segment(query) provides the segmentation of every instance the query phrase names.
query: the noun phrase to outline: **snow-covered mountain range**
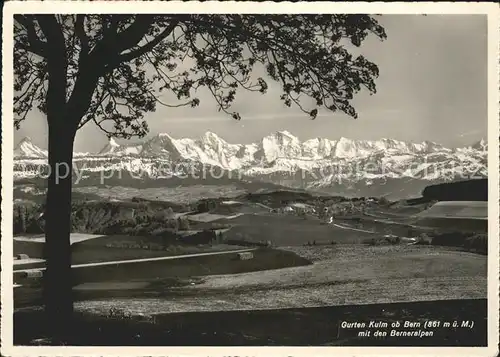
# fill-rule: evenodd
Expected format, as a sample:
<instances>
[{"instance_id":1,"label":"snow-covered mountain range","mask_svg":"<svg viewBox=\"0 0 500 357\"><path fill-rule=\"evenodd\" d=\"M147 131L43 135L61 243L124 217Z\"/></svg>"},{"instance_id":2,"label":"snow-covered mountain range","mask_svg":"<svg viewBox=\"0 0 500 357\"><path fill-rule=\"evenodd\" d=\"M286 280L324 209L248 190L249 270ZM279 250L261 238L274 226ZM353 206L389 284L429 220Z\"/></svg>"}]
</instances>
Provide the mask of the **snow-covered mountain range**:
<instances>
[{"instance_id":1,"label":"snow-covered mountain range","mask_svg":"<svg viewBox=\"0 0 500 357\"><path fill-rule=\"evenodd\" d=\"M178 171L191 167L215 167L228 172L238 172L241 178L265 181L293 187L322 189L341 184L358 184L369 185L386 180L403 179L415 179L427 181L444 181L477 177L487 177L487 143L482 140L470 146L461 148L448 148L433 142L412 143L390 139L382 139L373 141L342 138L335 140L318 138L302 141L287 131L279 131L263 138L258 142L250 144L230 144L214 133L208 132L198 139L185 138L175 139L164 133L158 134L145 142L132 144L120 144L113 139L97 153L75 153L75 163L89 172L112 170L142 171L154 176L158 171L160 166L169 166L170 174L176 175ZM24 138L14 150L16 177L28 177L34 173L27 168L46 162L47 152L34 145L29 138ZM174 169L172 165L181 165Z\"/></svg>"},{"instance_id":2,"label":"snow-covered mountain range","mask_svg":"<svg viewBox=\"0 0 500 357\"><path fill-rule=\"evenodd\" d=\"M14 160L25 159L46 159L48 155L48 151L43 149L42 149L33 143L30 137L25 137L18 143L14 150ZM74 153L75 158L76 157L88 156L92 154L88 153L79 153L78 152Z\"/></svg>"},{"instance_id":3,"label":"snow-covered mountain range","mask_svg":"<svg viewBox=\"0 0 500 357\"><path fill-rule=\"evenodd\" d=\"M23 158L47 158L47 151L40 148L33 143L32 142L30 137L26 137L20 141L14 150L14 159Z\"/></svg>"}]
</instances>

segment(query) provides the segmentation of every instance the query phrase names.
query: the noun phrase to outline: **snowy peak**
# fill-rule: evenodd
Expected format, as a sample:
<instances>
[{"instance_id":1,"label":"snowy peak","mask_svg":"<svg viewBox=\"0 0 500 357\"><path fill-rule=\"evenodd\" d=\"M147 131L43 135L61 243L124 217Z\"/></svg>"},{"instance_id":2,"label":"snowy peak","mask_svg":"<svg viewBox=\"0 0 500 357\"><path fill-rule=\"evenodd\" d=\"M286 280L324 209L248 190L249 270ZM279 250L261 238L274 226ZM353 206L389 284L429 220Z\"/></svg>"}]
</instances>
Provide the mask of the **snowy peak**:
<instances>
[{"instance_id":1,"label":"snowy peak","mask_svg":"<svg viewBox=\"0 0 500 357\"><path fill-rule=\"evenodd\" d=\"M170 136L166 133L160 133L155 136L143 144L140 150L141 155L146 156L163 156L167 157L171 159L177 159L181 157L178 147L177 141Z\"/></svg>"},{"instance_id":2,"label":"snowy peak","mask_svg":"<svg viewBox=\"0 0 500 357\"><path fill-rule=\"evenodd\" d=\"M48 154L47 151L40 148L31 141L31 138L26 137L20 141L14 150L14 157L37 158L46 158Z\"/></svg>"},{"instance_id":3,"label":"snowy peak","mask_svg":"<svg viewBox=\"0 0 500 357\"><path fill-rule=\"evenodd\" d=\"M201 142L205 143L218 145L222 143L226 143L225 141L216 134L212 132L208 131L200 138Z\"/></svg>"},{"instance_id":4,"label":"snowy peak","mask_svg":"<svg viewBox=\"0 0 500 357\"><path fill-rule=\"evenodd\" d=\"M99 151L98 156L120 156L135 155L139 155L142 151L141 145L121 145L117 143L115 139L111 137L105 147Z\"/></svg>"},{"instance_id":5,"label":"snowy peak","mask_svg":"<svg viewBox=\"0 0 500 357\"><path fill-rule=\"evenodd\" d=\"M353 140L345 138L342 138L336 143L334 156L342 158L367 157L376 154L384 154L388 155L401 154L429 154L437 152L451 152L452 150L433 142L427 141L420 143L410 143L408 142L385 138L373 141L365 140Z\"/></svg>"},{"instance_id":6,"label":"snowy peak","mask_svg":"<svg viewBox=\"0 0 500 357\"><path fill-rule=\"evenodd\" d=\"M295 136L293 135L289 132L285 130L281 131L278 131L273 134L267 136L263 139L279 141L278 142L282 143L300 143L299 139Z\"/></svg>"},{"instance_id":7,"label":"snowy peak","mask_svg":"<svg viewBox=\"0 0 500 357\"><path fill-rule=\"evenodd\" d=\"M298 141L298 138L293 135L293 134L286 130L281 130L283 131L278 131L273 135L280 138L283 138L294 141Z\"/></svg>"},{"instance_id":8,"label":"snowy peak","mask_svg":"<svg viewBox=\"0 0 500 357\"><path fill-rule=\"evenodd\" d=\"M322 138L315 138L304 141L285 130L275 132L252 144L237 144L229 143L213 132L208 132L197 139L185 138L176 139L165 133L158 134L141 143L131 144L122 144L111 138L98 154L75 154L75 157L101 158L106 157L118 157L125 161L129 158L143 160L179 161L220 167L227 170L240 170L265 173L285 171L289 172L300 169L307 171L338 164L345 165L362 160L390 166L403 172L410 163L416 163L422 168L438 161L481 164L485 159L487 151L487 142L482 140L472 146L450 149L429 141L414 143L385 138L377 140L354 140L342 137L337 140ZM47 152L34 145L29 138L24 138L15 149L15 157L32 158L47 158Z\"/></svg>"},{"instance_id":9,"label":"snowy peak","mask_svg":"<svg viewBox=\"0 0 500 357\"><path fill-rule=\"evenodd\" d=\"M483 151L487 151L488 149L488 144L486 140L484 139L482 139L480 140L471 146L471 148L476 150Z\"/></svg>"},{"instance_id":10,"label":"snowy peak","mask_svg":"<svg viewBox=\"0 0 500 357\"><path fill-rule=\"evenodd\" d=\"M264 159L268 162L271 162L279 158L296 158L302 156L302 145L299 139L287 131L279 131L263 138L260 144L260 148L259 157Z\"/></svg>"},{"instance_id":11,"label":"snowy peak","mask_svg":"<svg viewBox=\"0 0 500 357\"><path fill-rule=\"evenodd\" d=\"M115 140L112 136L109 140L109 145L112 147L118 147L120 146Z\"/></svg>"},{"instance_id":12,"label":"snowy peak","mask_svg":"<svg viewBox=\"0 0 500 357\"><path fill-rule=\"evenodd\" d=\"M231 145L221 138L216 134L212 132L206 132L198 141L193 144L198 145L201 149L207 153L211 153L213 155L218 155L216 156L223 155L229 149Z\"/></svg>"},{"instance_id":13,"label":"snowy peak","mask_svg":"<svg viewBox=\"0 0 500 357\"><path fill-rule=\"evenodd\" d=\"M352 158L357 156L361 156L361 155L365 156L369 153L366 150L367 146L366 142L362 142L360 141L356 143L352 140L342 137L341 137L335 145L334 156L340 158Z\"/></svg>"},{"instance_id":14,"label":"snowy peak","mask_svg":"<svg viewBox=\"0 0 500 357\"><path fill-rule=\"evenodd\" d=\"M335 148L336 142L327 139L321 138L311 139L303 142L302 147L302 155L309 158L314 159L320 159L326 157L332 157L332 151Z\"/></svg>"},{"instance_id":15,"label":"snowy peak","mask_svg":"<svg viewBox=\"0 0 500 357\"><path fill-rule=\"evenodd\" d=\"M98 155L106 155L116 153L120 146L115 140L114 138L109 138L108 144L99 151Z\"/></svg>"},{"instance_id":16,"label":"snowy peak","mask_svg":"<svg viewBox=\"0 0 500 357\"><path fill-rule=\"evenodd\" d=\"M337 140L318 138L302 141L287 131L277 131L252 144L237 144L229 143L213 132L208 132L196 139L186 138L175 139L166 133L158 134L141 143L131 144L122 144L111 138L98 154L74 154L75 160L83 160L90 171L95 172L116 167L123 169L154 173L165 168L164 163L180 164L183 168L198 170L200 165L215 166L230 171L239 169L245 179L268 181L276 184L307 189L335 187L344 181L349 185L356 183L370 185L376 182L397 179L451 180L455 178L462 179L472 173L481 177L487 177L487 143L484 139L468 147L450 149L429 141L414 143L385 138L377 140L354 140L342 137ZM28 175L24 165L33 159L46 159L47 152L34 145L29 138L25 138L15 147L14 154L20 160L16 164L23 169L17 171L20 178Z\"/></svg>"},{"instance_id":17,"label":"snowy peak","mask_svg":"<svg viewBox=\"0 0 500 357\"><path fill-rule=\"evenodd\" d=\"M48 159L48 151L40 148L32 142L30 137L25 137L18 143L14 150L14 158L25 159ZM91 154L84 152L74 152L73 155L75 157L81 157L90 156Z\"/></svg>"}]
</instances>

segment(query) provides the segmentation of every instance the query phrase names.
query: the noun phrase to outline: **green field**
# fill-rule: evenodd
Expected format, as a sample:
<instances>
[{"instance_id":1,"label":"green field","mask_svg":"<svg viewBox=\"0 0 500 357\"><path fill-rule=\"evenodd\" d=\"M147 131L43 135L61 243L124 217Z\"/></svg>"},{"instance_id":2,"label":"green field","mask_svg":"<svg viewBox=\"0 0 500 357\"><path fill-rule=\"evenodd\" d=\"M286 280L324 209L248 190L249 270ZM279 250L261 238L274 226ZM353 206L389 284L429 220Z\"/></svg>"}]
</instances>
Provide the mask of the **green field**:
<instances>
[{"instance_id":1,"label":"green field","mask_svg":"<svg viewBox=\"0 0 500 357\"><path fill-rule=\"evenodd\" d=\"M255 250L255 258L247 261L237 261L232 255L194 258L120 266L93 267L75 270L81 282L101 282L109 285L107 290L87 287L78 291L77 298L83 300L75 305L79 311L96 314L106 314L112 306L134 314L150 314L232 310L251 310L405 302L462 299L485 299L487 295L487 257L442 247L422 246L384 246L338 245L334 246L300 247L287 247L285 251L270 249ZM195 278L196 284L183 284L179 279ZM113 284L121 281L130 283L113 288ZM16 294L23 296L23 288L17 288Z\"/></svg>"},{"instance_id":2,"label":"green field","mask_svg":"<svg viewBox=\"0 0 500 357\"><path fill-rule=\"evenodd\" d=\"M244 261L235 260L235 256L201 257L168 261L75 269L80 283L75 287L76 311L72 344L85 345L288 345L296 346L317 345L353 345L472 346L485 345L486 328L487 260L485 256L442 247L424 246L387 246L335 245L331 246L288 246L285 250L261 249L255 251L255 259ZM367 321L371 319L392 321L405 319L424 323L427 319L446 320L470 320L475 322L475 329L438 329L433 338L420 339L408 338L366 339L338 328L340 321ZM15 288L16 344L34 344L33 339L43 337L43 316L32 310L23 308L40 300L40 288ZM133 316L128 320L106 318L111 307L128 312Z\"/></svg>"},{"instance_id":3,"label":"green field","mask_svg":"<svg viewBox=\"0 0 500 357\"><path fill-rule=\"evenodd\" d=\"M236 253L190 257L178 259L137 262L124 264L101 265L73 268L74 284L77 285L92 282L103 282L107 284L115 282L132 282L132 286L137 281L153 282L170 278L175 279L222 274L234 274L265 270L270 270L310 264L310 261L292 252L265 248L253 250L254 258L249 260L239 260ZM17 276L15 272L15 281L23 285L22 287L15 289L15 297L16 307L29 306L40 302L40 285L33 281L27 281ZM171 280L161 286L154 285L155 289L161 289L157 291L148 289L148 294L152 296L168 292ZM100 292L102 296L110 298L117 292L110 288ZM135 292L140 296L144 296L145 290ZM133 292L127 292L128 297ZM88 298L86 294L81 298Z\"/></svg>"},{"instance_id":4,"label":"green field","mask_svg":"<svg viewBox=\"0 0 500 357\"><path fill-rule=\"evenodd\" d=\"M75 341L82 344L92 341L99 346L98 335L105 344L176 345L181 341L186 345L221 345L225 344L260 345L485 345L487 278L487 257L446 248L426 246L392 246L370 247L359 245L338 245L309 247L287 247L288 253L270 249L258 250L254 260L240 261L218 257L173 261L163 264L145 264L126 271L111 267L81 270L90 277L109 277L100 283L83 283L75 288L77 316L83 318L74 329L84 329ZM429 318L440 320L474 320L476 327L472 329L438 330L433 339L361 339L345 331L339 331L339 320L364 321L369 319L424 321ZM25 309L17 309L16 318L24 328L15 335L20 343L41 335L36 322L36 315ZM299 255L315 264L276 269L268 263L280 261L296 262ZM17 308L27 304L27 296L36 300L36 292L21 288L15 290ZM104 318L112 307L131 313L133 319L116 321ZM154 324L135 322L152 315ZM120 331L115 340L108 334L112 331ZM143 337L136 339L130 337L133 332ZM182 338L182 334L189 334L189 343ZM227 274L229 266L234 274ZM100 335L96 334L93 329L99 329Z\"/></svg>"},{"instance_id":5,"label":"green field","mask_svg":"<svg viewBox=\"0 0 500 357\"><path fill-rule=\"evenodd\" d=\"M203 292L205 299L195 309L204 311L226 309L237 309L242 306L249 308L268 308L360 304L464 298L487 298L487 258L480 255L437 247L411 246L397 246L369 247L358 245L339 245L332 247L293 247L285 248L314 262L313 265L253 273L208 277L202 284L186 287L184 293L191 292L196 295ZM214 298L210 299L210 293L214 293Z\"/></svg>"},{"instance_id":6,"label":"green field","mask_svg":"<svg viewBox=\"0 0 500 357\"><path fill-rule=\"evenodd\" d=\"M275 214L259 215L253 215L248 214L229 220L218 220L217 223L224 223L229 224L233 227L224 234L225 239L234 240L261 241L271 241L272 244L277 246L302 245L316 241L317 244L344 243L362 243L364 239L371 237L373 234L356 231L343 229L331 225L323 224L315 217L301 218L294 215L279 215Z\"/></svg>"},{"instance_id":7,"label":"green field","mask_svg":"<svg viewBox=\"0 0 500 357\"><path fill-rule=\"evenodd\" d=\"M82 242L72 245L72 264L83 264L118 260L137 259L155 257L180 255L231 250L242 248L238 246L221 244L217 245L205 245L201 246L191 245L173 244L161 250L108 247L105 245L111 243L136 242L142 242L149 245L152 240L157 241L158 237L142 237L120 236L110 236ZM21 254L26 254L31 258L38 258L43 259L43 243L20 241L14 240L14 255ZM21 269L21 266L17 266L16 269Z\"/></svg>"}]
</instances>

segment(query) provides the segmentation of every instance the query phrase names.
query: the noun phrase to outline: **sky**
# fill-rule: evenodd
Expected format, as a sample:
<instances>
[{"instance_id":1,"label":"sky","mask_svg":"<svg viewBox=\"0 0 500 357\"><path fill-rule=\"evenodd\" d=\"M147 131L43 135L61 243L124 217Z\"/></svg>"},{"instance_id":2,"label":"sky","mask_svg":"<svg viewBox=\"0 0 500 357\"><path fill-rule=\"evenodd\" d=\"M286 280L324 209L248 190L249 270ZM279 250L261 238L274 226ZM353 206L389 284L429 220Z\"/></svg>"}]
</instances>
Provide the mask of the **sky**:
<instances>
[{"instance_id":1,"label":"sky","mask_svg":"<svg viewBox=\"0 0 500 357\"><path fill-rule=\"evenodd\" d=\"M373 35L367 38L356 52L378 65L381 75L376 79L377 93L371 97L367 92L359 92L352 102L359 115L358 119L353 119L342 113L324 113L313 121L297 108L286 108L279 99L281 92L279 86L269 81L269 88L266 94L239 91L232 108L241 114L242 120L236 121L217 111L216 103L207 92L199 92L196 96L202 101L199 107L166 108L158 106L156 112L147 114L146 118L150 128L150 136L164 132L175 138L187 137L198 138L208 131L215 133L230 143L249 143L258 141L263 137L277 131L286 130L303 140L319 137L335 140L341 137L358 140L373 140L388 138L413 142L428 140L437 142L449 147L466 146L487 137L487 18L482 15L383 15L377 19L387 32L387 40L381 41ZM15 143L28 135L36 145L47 148L47 127L44 115L34 110L15 134ZM107 137L90 122L78 132L75 143L75 152L97 152L107 143Z\"/></svg>"}]
</instances>

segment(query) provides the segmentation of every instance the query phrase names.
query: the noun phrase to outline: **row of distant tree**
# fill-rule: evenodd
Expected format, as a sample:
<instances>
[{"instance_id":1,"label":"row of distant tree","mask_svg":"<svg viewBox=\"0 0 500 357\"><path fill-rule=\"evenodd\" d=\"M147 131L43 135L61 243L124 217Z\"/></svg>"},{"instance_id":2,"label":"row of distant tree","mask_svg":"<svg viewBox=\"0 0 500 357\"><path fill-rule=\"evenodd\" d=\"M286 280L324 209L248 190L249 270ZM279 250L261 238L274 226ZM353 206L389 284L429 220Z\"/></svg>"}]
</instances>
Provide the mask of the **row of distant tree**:
<instances>
[{"instance_id":1,"label":"row of distant tree","mask_svg":"<svg viewBox=\"0 0 500 357\"><path fill-rule=\"evenodd\" d=\"M171 207L164 209L152 209L144 205L137 205L136 208L123 207L119 204L111 204L107 203L99 204L78 203L73 205L71 218L72 228L74 232L105 234L119 234L142 235L158 234L163 231L175 232L189 230L191 227L190 222L187 217L176 217L175 213ZM44 205L16 205L14 209L13 226L14 235L25 234L35 234L44 233L45 223L43 212L44 212Z\"/></svg>"},{"instance_id":2,"label":"row of distant tree","mask_svg":"<svg viewBox=\"0 0 500 357\"><path fill-rule=\"evenodd\" d=\"M43 229L44 227L43 222L40 218L40 213L37 206L32 206L18 205L14 207L13 214L13 232L15 235L25 233L43 233Z\"/></svg>"}]
</instances>

